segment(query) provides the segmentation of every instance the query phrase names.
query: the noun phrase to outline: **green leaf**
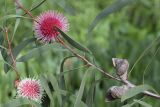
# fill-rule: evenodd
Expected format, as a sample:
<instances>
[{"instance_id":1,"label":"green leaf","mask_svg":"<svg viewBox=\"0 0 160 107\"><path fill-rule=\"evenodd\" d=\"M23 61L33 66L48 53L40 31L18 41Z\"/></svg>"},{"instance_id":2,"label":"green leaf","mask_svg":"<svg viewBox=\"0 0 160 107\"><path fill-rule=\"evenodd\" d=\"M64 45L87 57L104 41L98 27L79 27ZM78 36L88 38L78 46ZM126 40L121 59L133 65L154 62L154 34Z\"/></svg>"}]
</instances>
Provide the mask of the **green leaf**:
<instances>
[{"instance_id":1,"label":"green leaf","mask_svg":"<svg viewBox=\"0 0 160 107\"><path fill-rule=\"evenodd\" d=\"M95 71L93 71L91 75L92 81L90 88L89 88L86 100L86 105L87 103L88 107L93 107L94 105L94 100L96 87L95 81L96 83L95 76Z\"/></svg>"},{"instance_id":2,"label":"green leaf","mask_svg":"<svg viewBox=\"0 0 160 107\"><path fill-rule=\"evenodd\" d=\"M123 95L122 96L121 100L122 102L134 96L147 90L153 90L152 87L151 87L147 85L139 85L141 86L137 86L130 89Z\"/></svg>"},{"instance_id":3,"label":"green leaf","mask_svg":"<svg viewBox=\"0 0 160 107\"><path fill-rule=\"evenodd\" d=\"M65 90L60 90L61 94L65 96L68 96L66 95L71 94L69 97L71 98L71 100L75 101L76 100L76 96L70 92L69 92ZM80 101L80 103L81 107L89 107L82 101Z\"/></svg>"},{"instance_id":4,"label":"green leaf","mask_svg":"<svg viewBox=\"0 0 160 107\"><path fill-rule=\"evenodd\" d=\"M20 22L21 18L16 18L16 20L13 33L11 41L11 43L13 39L15 34ZM16 3L15 2L16 15L20 15L22 11L20 8L19 9ZM22 4L22 1L19 1L20 4Z\"/></svg>"},{"instance_id":5,"label":"green leaf","mask_svg":"<svg viewBox=\"0 0 160 107\"><path fill-rule=\"evenodd\" d=\"M1 18L0 17L0 21L6 20L12 18L21 18L34 20L32 18L26 17L20 15L10 14L11 15L7 15Z\"/></svg>"},{"instance_id":6,"label":"green leaf","mask_svg":"<svg viewBox=\"0 0 160 107\"><path fill-rule=\"evenodd\" d=\"M115 3L108 7L107 7L97 15L89 27L88 32L89 33L93 30L100 20L104 19L106 17L112 13L113 13L120 10L122 8L129 4L132 4L130 3L137 1L135 0L117 0Z\"/></svg>"},{"instance_id":7,"label":"green leaf","mask_svg":"<svg viewBox=\"0 0 160 107\"><path fill-rule=\"evenodd\" d=\"M66 34L57 27L55 27L60 33L67 42L74 47L84 52L90 53L90 51L86 48L84 47L80 44L72 39Z\"/></svg>"},{"instance_id":8,"label":"green leaf","mask_svg":"<svg viewBox=\"0 0 160 107\"><path fill-rule=\"evenodd\" d=\"M33 38L29 38L31 39L28 39L22 42L17 46L14 48L13 47L12 53L15 59L18 55L22 50L24 48L30 43L35 41L37 39ZM4 57L3 55L4 60L10 64L11 66L13 62L10 56L9 57L5 51L4 53ZM4 64L4 71L7 72L10 70L10 66L8 64Z\"/></svg>"},{"instance_id":9,"label":"green leaf","mask_svg":"<svg viewBox=\"0 0 160 107\"><path fill-rule=\"evenodd\" d=\"M38 103L34 101L23 98L19 98L11 100L6 103L1 105L1 107L19 107L23 105L29 105L27 104L32 105L36 107L40 107L42 106Z\"/></svg>"},{"instance_id":10,"label":"green leaf","mask_svg":"<svg viewBox=\"0 0 160 107\"><path fill-rule=\"evenodd\" d=\"M59 81L60 87L62 90L66 90L65 82L64 75L60 75L59 79L60 77ZM69 57L65 57L62 61L60 67L60 74L64 73L63 72L63 70L64 64L67 59L75 57L76 56L67 56ZM65 102L66 98L65 96L62 96L62 107L64 107Z\"/></svg>"},{"instance_id":11,"label":"green leaf","mask_svg":"<svg viewBox=\"0 0 160 107\"><path fill-rule=\"evenodd\" d=\"M139 100L136 100L135 98L134 102L138 103L143 106L146 107L151 107L153 106L143 101Z\"/></svg>"},{"instance_id":12,"label":"green leaf","mask_svg":"<svg viewBox=\"0 0 160 107\"><path fill-rule=\"evenodd\" d=\"M61 51L67 51L67 50L63 48L58 44L48 44L50 45L46 45L35 48L30 51L25 55L21 57L16 61L20 62L24 62L34 57L38 57L40 54L41 53L47 52L49 50L54 50L55 52L59 51L63 52Z\"/></svg>"},{"instance_id":13,"label":"green leaf","mask_svg":"<svg viewBox=\"0 0 160 107\"><path fill-rule=\"evenodd\" d=\"M60 83L59 81L61 89L65 90L66 89L65 86L65 81L64 76L65 75L60 75ZM63 72L63 70L64 64L66 60L77 56L67 56L69 57L65 57L62 61L60 67L60 73L62 74Z\"/></svg>"},{"instance_id":14,"label":"green leaf","mask_svg":"<svg viewBox=\"0 0 160 107\"><path fill-rule=\"evenodd\" d=\"M60 92L60 90L57 79L55 78L56 77L51 74L48 74L48 77L53 87L55 92L57 95L58 101L61 107L62 103L62 100Z\"/></svg>"},{"instance_id":15,"label":"green leaf","mask_svg":"<svg viewBox=\"0 0 160 107\"><path fill-rule=\"evenodd\" d=\"M48 85L47 79L46 79L44 75L41 75L40 80L43 88L46 92L46 93L49 97L51 101L51 102L54 106L54 102L53 98L52 93Z\"/></svg>"},{"instance_id":16,"label":"green leaf","mask_svg":"<svg viewBox=\"0 0 160 107\"><path fill-rule=\"evenodd\" d=\"M82 80L79 90L77 97L75 102L74 107L82 107L80 105L80 101L81 101L84 90L85 86L85 84L89 76L90 72L89 68L85 73Z\"/></svg>"},{"instance_id":17,"label":"green leaf","mask_svg":"<svg viewBox=\"0 0 160 107\"><path fill-rule=\"evenodd\" d=\"M43 0L41 1L32 7L29 11L30 12L36 9L43 4L46 0ZM28 14L26 13L22 14L24 15Z\"/></svg>"},{"instance_id":18,"label":"green leaf","mask_svg":"<svg viewBox=\"0 0 160 107\"><path fill-rule=\"evenodd\" d=\"M13 49L13 53L14 57L18 57L17 56L22 50L24 48L30 43L34 42L36 39L37 38L32 38L28 39L22 42L17 46L14 48Z\"/></svg>"},{"instance_id":19,"label":"green leaf","mask_svg":"<svg viewBox=\"0 0 160 107\"><path fill-rule=\"evenodd\" d=\"M76 14L76 10L69 4L70 3L65 0L57 0L59 1L55 0L52 0L52 3L56 4L62 8L68 13L72 15L75 15Z\"/></svg>"}]
</instances>

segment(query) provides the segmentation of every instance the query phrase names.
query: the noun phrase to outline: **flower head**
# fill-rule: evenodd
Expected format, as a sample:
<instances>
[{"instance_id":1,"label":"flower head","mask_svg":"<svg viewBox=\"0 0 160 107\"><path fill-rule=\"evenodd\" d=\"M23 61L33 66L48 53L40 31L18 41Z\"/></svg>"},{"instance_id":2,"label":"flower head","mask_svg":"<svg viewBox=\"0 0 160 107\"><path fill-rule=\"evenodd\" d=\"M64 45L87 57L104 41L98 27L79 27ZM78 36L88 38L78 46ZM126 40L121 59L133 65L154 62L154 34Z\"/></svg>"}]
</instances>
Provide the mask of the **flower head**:
<instances>
[{"instance_id":1,"label":"flower head","mask_svg":"<svg viewBox=\"0 0 160 107\"><path fill-rule=\"evenodd\" d=\"M36 19L36 21L34 21L34 26L36 38L40 39L45 42L50 42L50 41L55 39L59 34L59 31L58 33L57 29L54 28L55 26L59 28L60 29L65 32L68 31L69 28L69 24L67 18L63 16L64 15L55 11L50 11L52 10L48 11L47 11L39 15Z\"/></svg>"},{"instance_id":2,"label":"flower head","mask_svg":"<svg viewBox=\"0 0 160 107\"><path fill-rule=\"evenodd\" d=\"M18 97L21 97L33 100L39 102L41 102L41 100L43 93L43 89L42 88L39 80L28 78L26 78L22 80L18 83L17 88Z\"/></svg>"}]
</instances>

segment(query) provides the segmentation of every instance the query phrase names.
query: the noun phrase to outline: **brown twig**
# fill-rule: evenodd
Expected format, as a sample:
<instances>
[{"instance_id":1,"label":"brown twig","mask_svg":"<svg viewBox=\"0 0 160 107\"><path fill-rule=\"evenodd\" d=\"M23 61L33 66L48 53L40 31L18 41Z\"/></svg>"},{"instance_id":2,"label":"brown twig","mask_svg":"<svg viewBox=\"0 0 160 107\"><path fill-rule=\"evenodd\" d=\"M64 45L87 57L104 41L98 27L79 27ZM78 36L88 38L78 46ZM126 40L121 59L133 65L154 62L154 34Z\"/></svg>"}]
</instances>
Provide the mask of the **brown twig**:
<instances>
[{"instance_id":1,"label":"brown twig","mask_svg":"<svg viewBox=\"0 0 160 107\"><path fill-rule=\"evenodd\" d=\"M9 54L13 62L13 68L16 73L17 78L15 79L19 79L20 76L17 69L16 68L16 61L12 52L11 43L8 36L8 29L6 27L4 30L6 39L7 39L8 46Z\"/></svg>"},{"instance_id":2,"label":"brown twig","mask_svg":"<svg viewBox=\"0 0 160 107\"><path fill-rule=\"evenodd\" d=\"M32 14L22 6L18 3L18 0L14 0L18 7L20 8L27 14L32 18L34 18Z\"/></svg>"},{"instance_id":3,"label":"brown twig","mask_svg":"<svg viewBox=\"0 0 160 107\"><path fill-rule=\"evenodd\" d=\"M131 82L127 80L123 80L115 77L106 72L92 63L84 57L74 51L71 47L66 44L65 43L61 38L57 38L58 42L62 44L63 46L69 50L76 56L85 62L90 66L94 67L95 68L107 77L117 81L121 82L126 85L132 88L133 87L135 87L135 85L131 83ZM158 99L160 99L160 95L147 91L144 91L143 93L148 96Z\"/></svg>"},{"instance_id":4,"label":"brown twig","mask_svg":"<svg viewBox=\"0 0 160 107\"><path fill-rule=\"evenodd\" d=\"M14 0L17 6L20 8L27 14L36 22L39 23L37 20L35 20L33 15L26 9L21 5L18 3L18 0Z\"/></svg>"},{"instance_id":5,"label":"brown twig","mask_svg":"<svg viewBox=\"0 0 160 107\"><path fill-rule=\"evenodd\" d=\"M67 45L65 43L62 39L58 38L57 37L58 42L60 42L63 46L69 50L76 56L85 62L90 66L94 67L95 68L107 77L111 78L118 81L122 81L120 79L113 76L103 70L95 65L89 61L84 57L77 53L71 48Z\"/></svg>"}]
</instances>

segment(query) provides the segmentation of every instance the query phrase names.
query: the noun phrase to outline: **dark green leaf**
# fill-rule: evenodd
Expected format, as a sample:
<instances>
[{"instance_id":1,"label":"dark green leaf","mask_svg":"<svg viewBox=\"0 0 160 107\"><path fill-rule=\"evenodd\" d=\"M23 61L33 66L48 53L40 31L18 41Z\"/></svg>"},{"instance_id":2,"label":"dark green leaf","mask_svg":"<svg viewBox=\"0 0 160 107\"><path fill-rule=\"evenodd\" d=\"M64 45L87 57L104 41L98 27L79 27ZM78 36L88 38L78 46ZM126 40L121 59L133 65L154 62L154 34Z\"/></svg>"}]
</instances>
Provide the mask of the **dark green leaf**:
<instances>
[{"instance_id":1,"label":"dark green leaf","mask_svg":"<svg viewBox=\"0 0 160 107\"><path fill-rule=\"evenodd\" d=\"M34 57L38 57L40 54L40 53L47 52L49 50L53 50L57 52L58 51L67 51L67 50L63 48L58 44L48 44L50 45L46 45L35 48L30 51L25 55L21 57L16 61L20 62L24 62Z\"/></svg>"},{"instance_id":2,"label":"dark green leaf","mask_svg":"<svg viewBox=\"0 0 160 107\"><path fill-rule=\"evenodd\" d=\"M132 3L136 1L137 0L117 0L115 3L110 6L105 8L103 11L98 14L89 27L88 32L89 33L93 30L100 20L104 19L106 17L112 13L113 13L119 10L125 6Z\"/></svg>"},{"instance_id":3,"label":"dark green leaf","mask_svg":"<svg viewBox=\"0 0 160 107\"><path fill-rule=\"evenodd\" d=\"M153 106L143 101L139 100L134 100L134 102L138 103L143 106L146 107L151 107Z\"/></svg>"},{"instance_id":4,"label":"dark green leaf","mask_svg":"<svg viewBox=\"0 0 160 107\"><path fill-rule=\"evenodd\" d=\"M146 85L139 85L141 86L137 86L130 89L123 95L122 96L121 100L122 102L134 96L147 90L153 90L150 86Z\"/></svg>"},{"instance_id":5,"label":"dark green leaf","mask_svg":"<svg viewBox=\"0 0 160 107\"><path fill-rule=\"evenodd\" d=\"M57 27L56 28L60 33L66 41L74 47L84 52L90 53L90 51L86 48L84 47L80 44L72 39L66 34Z\"/></svg>"}]
</instances>

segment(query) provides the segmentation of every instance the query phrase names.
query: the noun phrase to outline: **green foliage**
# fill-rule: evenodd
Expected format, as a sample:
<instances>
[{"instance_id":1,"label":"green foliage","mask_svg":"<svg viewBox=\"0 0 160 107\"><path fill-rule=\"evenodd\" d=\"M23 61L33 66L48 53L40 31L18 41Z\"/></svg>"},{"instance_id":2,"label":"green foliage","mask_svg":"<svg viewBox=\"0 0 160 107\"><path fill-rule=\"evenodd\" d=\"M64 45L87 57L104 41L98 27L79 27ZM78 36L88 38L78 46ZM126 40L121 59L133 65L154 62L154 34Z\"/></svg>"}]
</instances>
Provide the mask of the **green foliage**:
<instances>
[{"instance_id":1,"label":"green foliage","mask_svg":"<svg viewBox=\"0 0 160 107\"><path fill-rule=\"evenodd\" d=\"M152 90L152 88L150 86L146 85L139 85L141 86L137 86L128 90L122 97L121 100L122 102L138 94L148 90Z\"/></svg>"},{"instance_id":2,"label":"green foliage","mask_svg":"<svg viewBox=\"0 0 160 107\"><path fill-rule=\"evenodd\" d=\"M41 105L33 101L23 98L18 98L14 99L0 106L3 107L18 107L24 105L30 105L30 104L37 107L41 107Z\"/></svg>"},{"instance_id":3,"label":"green foliage","mask_svg":"<svg viewBox=\"0 0 160 107\"><path fill-rule=\"evenodd\" d=\"M66 33L59 31L62 36L70 45L79 50L84 54L94 58L94 63L110 73L114 75L115 72L111 63L111 58L115 57L126 58L130 61L130 71L129 80L136 84L140 84L144 83L149 85L147 85L138 86L125 93L121 100L127 100L127 104L125 105L118 100L113 102L105 102L106 90L113 85L119 85L121 84L113 80L106 79L99 73L96 70L86 71L88 67L82 61L71 57L75 57L70 52L58 44L55 43L46 45L37 45L33 37L34 33L32 28L33 24L32 19L22 11L17 13L13 0L1 0L0 3L1 8L0 17L0 27L2 28L6 26L9 28L9 37L11 41L12 49L17 61L17 69L22 77L32 77L36 76L40 78L42 85L45 90L44 95L50 98L50 107L73 107L71 106L90 107L136 107L142 106L149 107L159 107L160 103L159 100L156 100L149 97L146 97L141 100L141 96L136 96L134 100L128 99L140 93L145 90L152 89L147 86L153 86L156 90L160 90L159 79L160 59L159 45L160 41L159 37L160 31L160 20L159 6L160 0L115 0L111 1L101 0L82 0L78 1L72 0L35 0L31 1L23 0L23 6L32 13L35 17L42 12L46 10L58 10L65 14L69 20L70 24L70 31ZM34 104L37 107L42 105L25 99L14 99L16 96L16 90L13 84L16 77L14 72L8 72L9 68L11 67L12 61L7 53L8 46L3 32L1 30L0 39L0 48L1 52L0 61L0 106L9 107L20 106L29 107ZM93 54L87 54L90 51ZM86 35L89 31L90 35ZM5 69L3 67L5 61Z\"/></svg>"}]
</instances>

